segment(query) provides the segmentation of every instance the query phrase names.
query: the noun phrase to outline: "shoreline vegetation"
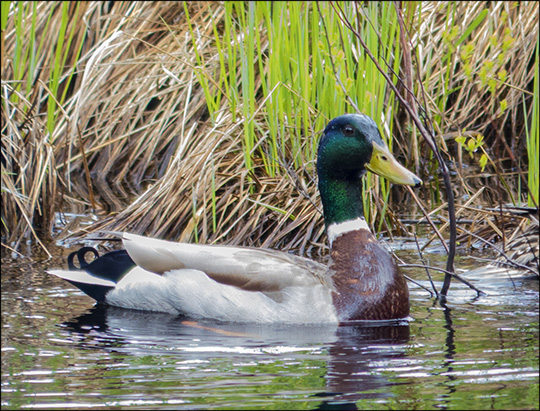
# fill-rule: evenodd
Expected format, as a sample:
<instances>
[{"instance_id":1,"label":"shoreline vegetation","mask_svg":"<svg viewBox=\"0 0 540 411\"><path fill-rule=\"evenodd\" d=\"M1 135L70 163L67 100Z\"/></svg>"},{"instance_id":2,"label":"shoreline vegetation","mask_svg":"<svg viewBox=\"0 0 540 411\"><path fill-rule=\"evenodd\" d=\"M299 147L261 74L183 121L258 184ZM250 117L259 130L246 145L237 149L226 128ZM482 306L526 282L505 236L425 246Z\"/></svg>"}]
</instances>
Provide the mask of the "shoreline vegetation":
<instances>
[{"instance_id":1,"label":"shoreline vegetation","mask_svg":"<svg viewBox=\"0 0 540 411\"><path fill-rule=\"evenodd\" d=\"M127 231L171 240L278 248L321 259L327 252L320 201L317 195L315 167L317 143L328 120L346 112L361 112L374 118L395 157L424 180L424 186L416 191L394 188L386 181L368 173L365 182L365 218L377 233L412 236L429 221L429 243L440 240L445 247L449 236L448 197L438 161L393 90L397 91L432 131L449 174L455 203L458 247L494 247L506 255L501 263L519 267L505 247L531 228L538 236L539 104L539 6L537 2L368 2L364 3L306 2L3 2L1 27L2 109L2 248L17 250L27 241L64 240L103 230ZM99 216L92 225L58 224L63 212ZM366 53L366 48L391 80L393 88Z\"/></svg>"}]
</instances>

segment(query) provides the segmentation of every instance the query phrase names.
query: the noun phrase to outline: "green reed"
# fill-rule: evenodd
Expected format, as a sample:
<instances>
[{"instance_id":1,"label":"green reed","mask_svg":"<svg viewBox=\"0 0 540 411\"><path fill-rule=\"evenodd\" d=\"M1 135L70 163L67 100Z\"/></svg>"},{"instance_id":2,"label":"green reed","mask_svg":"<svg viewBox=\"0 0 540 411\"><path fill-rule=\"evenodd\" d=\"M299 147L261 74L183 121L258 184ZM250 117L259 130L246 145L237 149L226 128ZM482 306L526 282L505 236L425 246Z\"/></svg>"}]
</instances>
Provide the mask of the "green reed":
<instances>
[{"instance_id":1,"label":"green reed","mask_svg":"<svg viewBox=\"0 0 540 411\"><path fill-rule=\"evenodd\" d=\"M14 244L19 244L25 236L33 235L41 245L38 235L50 235L48 229L54 216L57 184L56 163L53 145L59 117L64 115L61 107L65 100L71 84L82 48L87 26L81 23L80 15L81 3L61 2L2 2L2 18L1 22L2 36L2 74L3 86L2 101L4 109L14 115L3 116L2 147L6 149L1 185L7 194L2 216L15 212L16 219L3 219L5 232L9 235Z\"/></svg>"},{"instance_id":2,"label":"green reed","mask_svg":"<svg viewBox=\"0 0 540 411\"><path fill-rule=\"evenodd\" d=\"M39 89L43 88L48 95L47 102L47 129L49 136L53 135L60 112L58 104L62 105L65 99L74 75L86 32L86 24L80 24L80 2L61 2L50 8L44 29L40 28L40 37L36 32L37 18L40 12L39 8L44 6L36 2L21 2L2 2L2 32L6 28L10 9L15 9L11 16L14 21L16 40L18 44L10 58L13 63L12 83L15 92L11 96L11 102L16 103L20 101L19 94L28 98L41 94L32 91L33 87ZM30 105L26 104L22 107L25 112L31 108L34 101L26 100ZM49 26L52 20L59 23L59 27L54 29ZM54 14L60 12L60 20L53 19ZM43 83L38 83L38 79L48 79ZM78 44L71 44L75 38Z\"/></svg>"},{"instance_id":3,"label":"green reed","mask_svg":"<svg viewBox=\"0 0 540 411\"><path fill-rule=\"evenodd\" d=\"M353 3L340 3L335 10L330 3L281 2L224 2L225 13L222 26L220 19L213 19L213 29L219 62L214 72L198 72L200 83L204 90L211 119L218 110L218 102L228 102L222 109L230 110L234 118L242 120L244 163L250 173L261 167L268 176L274 177L287 174L284 168L291 166L297 169L307 166L312 172L320 133L329 120L344 113L360 111L372 117L380 124L384 115L385 129L391 131L395 99L388 97L387 83L373 63L365 54L353 33L345 27L342 19L349 21L362 35L382 66L388 63L394 71L399 72L399 35L395 6L391 3L369 3L358 8ZM381 182L378 189L386 202L389 192L387 182ZM196 51L198 65L203 65L203 50ZM371 199L366 198L365 210L369 219ZM196 34L192 27L193 46L197 49ZM367 187L374 187L374 179L369 177ZM386 135L387 142L392 145L391 137Z\"/></svg>"},{"instance_id":4,"label":"green reed","mask_svg":"<svg viewBox=\"0 0 540 411\"><path fill-rule=\"evenodd\" d=\"M526 127L527 135L528 172L528 185L529 189L528 198L528 205L532 207L538 207L539 197L539 189L540 181L539 174L540 150L539 123L540 119L539 112L539 105L540 91L538 75L540 66L539 61L539 53L540 43L537 39L535 58L535 70L533 99L533 103L530 129Z\"/></svg>"}]
</instances>

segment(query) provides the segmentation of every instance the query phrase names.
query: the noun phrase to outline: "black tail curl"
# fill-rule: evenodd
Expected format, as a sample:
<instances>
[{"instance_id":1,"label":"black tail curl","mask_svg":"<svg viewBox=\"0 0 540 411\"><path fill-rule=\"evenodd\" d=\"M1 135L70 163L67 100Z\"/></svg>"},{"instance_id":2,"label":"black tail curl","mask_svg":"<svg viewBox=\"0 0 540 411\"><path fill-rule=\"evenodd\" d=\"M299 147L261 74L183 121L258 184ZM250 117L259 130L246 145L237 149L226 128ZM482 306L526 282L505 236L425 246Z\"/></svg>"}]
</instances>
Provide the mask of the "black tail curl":
<instances>
[{"instance_id":1,"label":"black tail curl","mask_svg":"<svg viewBox=\"0 0 540 411\"><path fill-rule=\"evenodd\" d=\"M70 270L74 270L85 271L99 277L117 282L132 269L137 266L128 254L126 250L118 250L107 253L101 256L95 248L91 247L82 247L80 250L70 253L67 259L68 266ZM90 262L86 260L86 255L91 252L95 258ZM74 261L76 256L79 264L78 268Z\"/></svg>"},{"instance_id":2,"label":"black tail curl","mask_svg":"<svg viewBox=\"0 0 540 411\"><path fill-rule=\"evenodd\" d=\"M83 270L90 265L91 261L90 263L86 261L85 257L88 252L92 252L95 258L94 261L99 258L99 253L95 248L91 247L83 247L77 251L73 252L68 255L67 260L68 266L70 270ZM75 256L77 256L79 263L79 268L73 262Z\"/></svg>"}]
</instances>

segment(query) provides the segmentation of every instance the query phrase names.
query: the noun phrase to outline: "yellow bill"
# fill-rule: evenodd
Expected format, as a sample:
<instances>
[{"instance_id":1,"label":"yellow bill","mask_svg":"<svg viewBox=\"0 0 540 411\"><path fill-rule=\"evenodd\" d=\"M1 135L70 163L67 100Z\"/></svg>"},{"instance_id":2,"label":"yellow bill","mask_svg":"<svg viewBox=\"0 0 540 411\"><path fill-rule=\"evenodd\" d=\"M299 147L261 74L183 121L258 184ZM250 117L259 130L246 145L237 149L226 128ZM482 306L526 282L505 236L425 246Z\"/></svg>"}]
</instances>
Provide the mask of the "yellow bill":
<instances>
[{"instance_id":1,"label":"yellow bill","mask_svg":"<svg viewBox=\"0 0 540 411\"><path fill-rule=\"evenodd\" d=\"M372 172L386 178L394 183L404 185L419 186L423 184L420 178L397 162L397 161L386 146L382 146L374 142L373 143L373 152L370 162L366 166L367 169Z\"/></svg>"}]
</instances>

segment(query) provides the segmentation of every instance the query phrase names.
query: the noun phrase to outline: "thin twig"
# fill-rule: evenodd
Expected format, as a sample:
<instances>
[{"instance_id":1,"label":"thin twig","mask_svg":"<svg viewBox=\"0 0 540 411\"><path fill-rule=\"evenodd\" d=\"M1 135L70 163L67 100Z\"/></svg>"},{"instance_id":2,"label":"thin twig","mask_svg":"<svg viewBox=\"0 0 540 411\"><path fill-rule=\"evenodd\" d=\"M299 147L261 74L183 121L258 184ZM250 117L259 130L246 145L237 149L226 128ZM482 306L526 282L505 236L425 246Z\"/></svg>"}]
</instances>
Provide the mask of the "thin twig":
<instances>
[{"instance_id":1,"label":"thin twig","mask_svg":"<svg viewBox=\"0 0 540 411\"><path fill-rule=\"evenodd\" d=\"M420 256L421 261L425 268L426 272L427 275L433 289L437 298L439 298L439 295L437 290L434 284L430 273L427 265L423 257L418 241L416 233L414 233L414 237L418 252Z\"/></svg>"},{"instance_id":2,"label":"thin twig","mask_svg":"<svg viewBox=\"0 0 540 411\"><path fill-rule=\"evenodd\" d=\"M410 277L404 274L404 277L409 281L415 284L426 291L430 294L430 298L433 297L434 293L427 287L414 280ZM406 264L392 249L392 254L397 261L399 261L398 265L401 267L405 266Z\"/></svg>"},{"instance_id":3,"label":"thin twig","mask_svg":"<svg viewBox=\"0 0 540 411\"><path fill-rule=\"evenodd\" d=\"M457 274L449 271L438 267L428 266L427 267L432 270L436 270L445 273L445 275L449 275L455 278L465 284L470 288L474 290L479 295L487 295L486 293L476 287L467 280L461 277ZM404 263L399 265L400 267L407 268L425 268L425 266L420 264L412 264Z\"/></svg>"},{"instance_id":4,"label":"thin twig","mask_svg":"<svg viewBox=\"0 0 540 411\"><path fill-rule=\"evenodd\" d=\"M433 295L434 293L427 287L414 280L410 277L406 275L403 276L409 281L413 283L426 291L430 294L430 298L434 296Z\"/></svg>"},{"instance_id":5,"label":"thin twig","mask_svg":"<svg viewBox=\"0 0 540 411\"><path fill-rule=\"evenodd\" d=\"M439 238L447 253L449 252L448 246L447 245L440 231L435 225L435 224L430 217L428 212L425 209L421 203L420 199L416 196L416 194L410 186L405 186L406 188L412 196L417 205L419 206L427 221L433 229L436 234Z\"/></svg>"}]
</instances>

